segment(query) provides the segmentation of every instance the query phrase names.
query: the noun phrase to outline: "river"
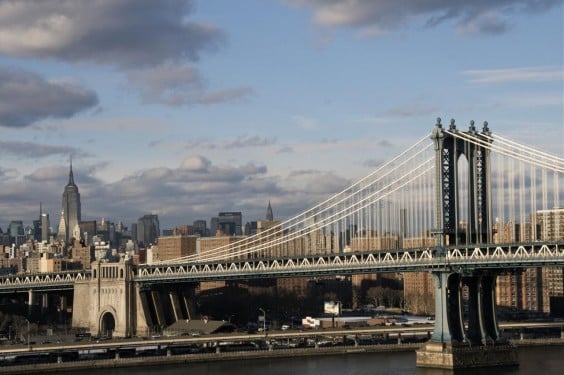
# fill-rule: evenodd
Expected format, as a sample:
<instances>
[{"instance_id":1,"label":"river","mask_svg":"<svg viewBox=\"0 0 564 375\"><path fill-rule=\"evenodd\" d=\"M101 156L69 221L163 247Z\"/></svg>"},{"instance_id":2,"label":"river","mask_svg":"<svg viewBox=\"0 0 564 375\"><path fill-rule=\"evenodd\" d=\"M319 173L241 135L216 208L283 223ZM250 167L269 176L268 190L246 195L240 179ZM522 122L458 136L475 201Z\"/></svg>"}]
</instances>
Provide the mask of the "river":
<instances>
[{"instance_id":1,"label":"river","mask_svg":"<svg viewBox=\"0 0 564 375\"><path fill-rule=\"evenodd\" d=\"M205 375L285 375L289 374L308 375L451 375L452 371L436 369L415 368L415 352L397 352L395 353L371 353L325 356L300 357L292 359L286 358L213 362L151 367L144 367L98 370L76 371L72 374L83 375L184 375L188 374ZM519 366L502 368L496 367L456 371L454 374L506 375L564 375L564 346L552 346L548 347L519 347Z\"/></svg>"}]
</instances>

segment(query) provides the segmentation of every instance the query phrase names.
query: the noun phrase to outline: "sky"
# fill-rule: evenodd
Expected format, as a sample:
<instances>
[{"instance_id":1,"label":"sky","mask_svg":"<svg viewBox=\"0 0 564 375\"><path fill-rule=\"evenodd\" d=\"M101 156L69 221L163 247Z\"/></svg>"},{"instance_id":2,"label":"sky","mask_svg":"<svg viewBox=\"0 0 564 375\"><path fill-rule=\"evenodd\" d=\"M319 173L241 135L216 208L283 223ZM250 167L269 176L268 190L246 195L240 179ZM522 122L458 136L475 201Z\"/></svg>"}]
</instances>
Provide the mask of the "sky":
<instances>
[{"instance_id":1,"label":"sky","mask_svg":"<svg viewBox=\"0 0 564 375\"><path fill-rule=\"evenodd\" d=\"M367 174L431 132L439 116L445 125L454 117L459 128L466 130L470 121L487 121L492 132L558 155L564 155L564 2L556 0L395 1L379 0L67 0L0 0L0 227L5 231L10 220L23 220L26 225L38 218L40 202L56 230L60 216L62 193L68 179L70 158L82 203L82 219L120 221L128 226L146 213L158 214L162 229L207 220L221 211L242 211L243 222L264 219L269 200L276 219L285 219L306 209Z\"/></svg>"}]
</instances>

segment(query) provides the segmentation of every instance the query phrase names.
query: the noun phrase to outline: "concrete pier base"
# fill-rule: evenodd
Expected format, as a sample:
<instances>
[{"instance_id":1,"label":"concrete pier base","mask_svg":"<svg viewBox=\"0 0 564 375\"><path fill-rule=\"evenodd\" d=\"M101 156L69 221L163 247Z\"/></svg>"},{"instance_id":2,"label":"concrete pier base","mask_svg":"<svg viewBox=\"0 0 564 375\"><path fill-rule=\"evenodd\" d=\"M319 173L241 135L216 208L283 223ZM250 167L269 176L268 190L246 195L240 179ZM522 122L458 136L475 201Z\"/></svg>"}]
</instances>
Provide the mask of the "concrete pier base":
<instances>
[{"instance_id":1,"label":"concrete pier base","mask_svg":"<svg viewBox=\"0 0 564 375\"><path fill-rule=\"evenodd\" d=\"M471 347L467 345L459 345L447 343L433 342L429 342L420 349L416 351L416 367L423 367L451 369L502 366L518 366L518 354L515 346L508 343L498 344L494 346L477 346Z\"/></svg>"}]
</instances>

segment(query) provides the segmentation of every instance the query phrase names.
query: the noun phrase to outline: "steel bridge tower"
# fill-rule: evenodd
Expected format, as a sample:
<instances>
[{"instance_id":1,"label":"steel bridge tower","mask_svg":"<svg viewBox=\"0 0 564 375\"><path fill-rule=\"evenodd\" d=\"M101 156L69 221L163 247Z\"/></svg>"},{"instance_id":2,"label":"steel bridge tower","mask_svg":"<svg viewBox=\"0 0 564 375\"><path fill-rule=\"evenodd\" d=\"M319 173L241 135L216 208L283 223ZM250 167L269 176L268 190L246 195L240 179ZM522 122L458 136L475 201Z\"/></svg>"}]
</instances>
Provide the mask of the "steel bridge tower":
<instances>
[{"instance_id":1,"label":"steel bridge tower","mask_svg":"<svg viewBox=\"0 0 564 375\"><path fill-rule=\"evenodd\" d=\"M470 270L445 268L431 271L435 282L435 328L429 343L417 353L417 365L423 367L457 368L487 366L510 365L518 364L516 349L500 338L495 311L495 285L496 275L493 271L476 269ZM443 130L440 117L431 136L435 144L436 162L435 182L436 190L436 224L438 229L434 231L436 251L445 254L445 246L492 243L490 152L486 147L452 135L456 130L455 120L451 120L449 131ZM490 143L488 123L484 122L483 130L479 134L471 120L469 131L465 133L484 142ZM467 316L464 317L462 291L467 286L468 295ZM464 156L468 163L467 176L460 175L465 169L460 168L460 159ZM461 212L465 204L468 216L462 217ZM468 186L461 186L460 180L468 181ZM461 190L467 188L467 192L465 200ZM465 228L460 224L466 220Z\"/></svg>"}]
</instances>

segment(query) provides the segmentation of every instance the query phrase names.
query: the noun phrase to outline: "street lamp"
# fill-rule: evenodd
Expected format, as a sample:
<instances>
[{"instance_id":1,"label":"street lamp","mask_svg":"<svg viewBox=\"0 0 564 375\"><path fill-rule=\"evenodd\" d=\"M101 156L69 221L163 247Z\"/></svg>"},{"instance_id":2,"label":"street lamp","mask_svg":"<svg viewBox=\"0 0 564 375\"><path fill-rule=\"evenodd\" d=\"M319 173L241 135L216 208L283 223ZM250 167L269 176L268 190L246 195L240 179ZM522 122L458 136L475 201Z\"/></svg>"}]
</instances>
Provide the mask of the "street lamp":
<instances>
[{"instance_id":1,"label":"street lamp","mask_svg":"<svg viewBox=\"0 0 564 375\"><path fill-rule=\"evenodd\" d=\"M266 313L264 309L260 308L257 309L262 312L263 316L263 331L266 336Z\"/></svg>"}]
</instances>

